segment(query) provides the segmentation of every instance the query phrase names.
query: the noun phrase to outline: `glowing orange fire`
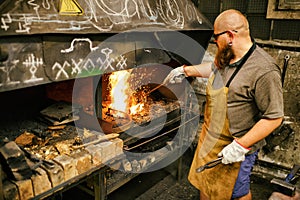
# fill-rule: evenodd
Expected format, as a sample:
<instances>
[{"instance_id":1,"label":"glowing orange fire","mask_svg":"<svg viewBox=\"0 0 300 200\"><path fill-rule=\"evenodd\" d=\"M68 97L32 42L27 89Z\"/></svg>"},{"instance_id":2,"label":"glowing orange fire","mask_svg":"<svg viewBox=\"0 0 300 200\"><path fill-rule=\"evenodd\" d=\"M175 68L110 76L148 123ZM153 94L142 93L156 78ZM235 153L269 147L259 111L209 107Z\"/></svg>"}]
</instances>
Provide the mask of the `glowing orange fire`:
<instances>
[{"instance_id":1,"label":"glowing orange fire","mask_svg":"<svg viewBox=\"0 0 300 200\"><path fill-rule=\"evenodd\" d=\"M144 102L139 102L138 98L136 98L135 92L131 87L129 79L131 74L131 70L124 70L122 71L117 71L112 73L109 77L110 94L109 94L111 98L111 102L109 106L108 107L113 109L127 113L131 115L141 114L144 110L145 106Z\"/></svg>"}]
</instances>

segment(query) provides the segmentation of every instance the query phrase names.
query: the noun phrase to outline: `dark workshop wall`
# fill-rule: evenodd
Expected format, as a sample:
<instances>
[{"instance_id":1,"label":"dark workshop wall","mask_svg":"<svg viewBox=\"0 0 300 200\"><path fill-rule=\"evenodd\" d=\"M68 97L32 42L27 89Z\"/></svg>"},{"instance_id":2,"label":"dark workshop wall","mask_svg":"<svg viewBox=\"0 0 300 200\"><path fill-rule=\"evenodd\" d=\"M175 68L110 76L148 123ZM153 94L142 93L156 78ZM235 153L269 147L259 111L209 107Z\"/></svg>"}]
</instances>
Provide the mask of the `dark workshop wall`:
<instances>
[{"instance_id":1,"label":"dark workshop wall","mask_svg":"<svg viewBox=\"0 0 300 200\"><path fill-rule=\"evenodd\" d=\"M293 19L267 19L268 0L221 0L212 0L208 1L200 0L192 0L195 4L204 15L213 23L216 17L220 12L231 8L240 10L244 14L246 15L249 21L252 34L253 37L265 40L277 39L284 40L299 40L300 26L299 20Z\"/></svg>"}]
</instances>

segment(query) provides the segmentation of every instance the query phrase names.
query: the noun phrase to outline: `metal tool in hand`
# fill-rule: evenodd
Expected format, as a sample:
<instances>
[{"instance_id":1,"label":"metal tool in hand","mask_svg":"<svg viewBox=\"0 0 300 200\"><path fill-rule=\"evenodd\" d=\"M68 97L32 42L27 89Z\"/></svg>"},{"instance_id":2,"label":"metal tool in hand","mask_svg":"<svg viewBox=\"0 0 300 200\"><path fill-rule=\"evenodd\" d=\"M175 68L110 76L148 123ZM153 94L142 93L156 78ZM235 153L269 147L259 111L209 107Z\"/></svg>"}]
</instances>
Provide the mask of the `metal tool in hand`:
<instances>
[{"instance_id":1,"label":"metal tool in hand","mask_svg":"<svg viewBox=\"0 0 300 200\"><path fill-rule=\"evenodd\" d=\"M223 157L220 157L216 159L211 161L200 167L196 169L196 172L199 173L205 170L206 169L208 169L214 167L222 162Z\"/></svg>"},{"instance_id":2,"label":"metal tool in hand","mask_svg":"<svg viewBox=\"0 0 300 200\"><path fill-rule=\"evenodd\" d=\"M149 94L163 86L164 86L168 83L163 83L161 84L160 84L149 91L147 92L148 96Z\"/></svg>"}]
</instances>

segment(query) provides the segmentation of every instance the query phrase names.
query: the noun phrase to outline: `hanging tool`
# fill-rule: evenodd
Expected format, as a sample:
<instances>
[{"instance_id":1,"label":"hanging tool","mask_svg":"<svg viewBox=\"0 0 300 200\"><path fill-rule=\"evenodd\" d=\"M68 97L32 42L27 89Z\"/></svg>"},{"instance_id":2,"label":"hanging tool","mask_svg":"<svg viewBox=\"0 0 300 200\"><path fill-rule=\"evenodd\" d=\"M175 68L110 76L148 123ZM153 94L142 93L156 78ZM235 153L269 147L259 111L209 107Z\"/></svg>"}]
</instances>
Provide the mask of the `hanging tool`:
<instances>
[{"instance_id":1,"label":"hanging tool","mask_svg":"<svg viewBox=\"0 0 300 200\"><path fill-rule=\"evenodd\" d=\"M199 173L205 170L206 169L208 169L214 167L222 162L223 157L220 157L216 159L206 163L206 164L196 169L196 172Z\"/></svg>"},{"instance_id":2,"label":"hanging tool","mask_svg":"<svg viewBox=\"0 0 300 200\"><path fill-rule=\"evenodd\" d=\"M276 191L289 196L294 196L296 191L296 187L293 183L295 179L296 175L296 174L300 168L300 165L295 164L288 175L286 177L284 180L275 178L274 177L271 181L271 183L275 191Z\"/></svg>"},{"instance_id":3,"label":"hanging tool","mask_svg":"<svg viewBox=\"0 0 300 200\"><path fill-rule=\"evenodd\" d=\"M287 68L289 59L291 58L289 57L291 56L287 55L284 57L284 63L282 71L282 79L281 77L282 81L282 87L284 85L284 81Z\"/></svg>"}]
</instances>

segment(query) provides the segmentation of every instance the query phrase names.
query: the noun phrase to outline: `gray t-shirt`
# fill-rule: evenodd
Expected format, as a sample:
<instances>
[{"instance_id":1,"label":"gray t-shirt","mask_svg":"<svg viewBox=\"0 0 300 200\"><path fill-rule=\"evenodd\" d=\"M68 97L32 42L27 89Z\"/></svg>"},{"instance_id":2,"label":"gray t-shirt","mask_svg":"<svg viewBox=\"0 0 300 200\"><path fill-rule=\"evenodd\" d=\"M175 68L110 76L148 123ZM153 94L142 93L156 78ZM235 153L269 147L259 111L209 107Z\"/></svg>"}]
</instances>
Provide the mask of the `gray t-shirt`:
<instances>
[{"instance_id":1,"label":"gray t-shirt","mask_svg":"<svg viewBox=\"0 0 300 200\"><path fill-rule=\"evenodd\" d=\"M245 134L248 130L252 128L257 121L262 118L266 118L270 119L282 117L284 116L283 107L283 99L281 77L281 73L280 69L276 64L274 59L260 47L256 46L256 48L244 64L231 83L229 87L228 100L228 116L230 124L230 130L233 135L237 137L240 137ZM216 83L216 87L220 87L220 82L222 82L224 86L230 78L236 68L235 63L221 70L216 70L216 79L220 79L213 82ZM258 146L262 146L263 140ZM257 147L253 148L257 150Z\"/></svg>"}]
</instances>

